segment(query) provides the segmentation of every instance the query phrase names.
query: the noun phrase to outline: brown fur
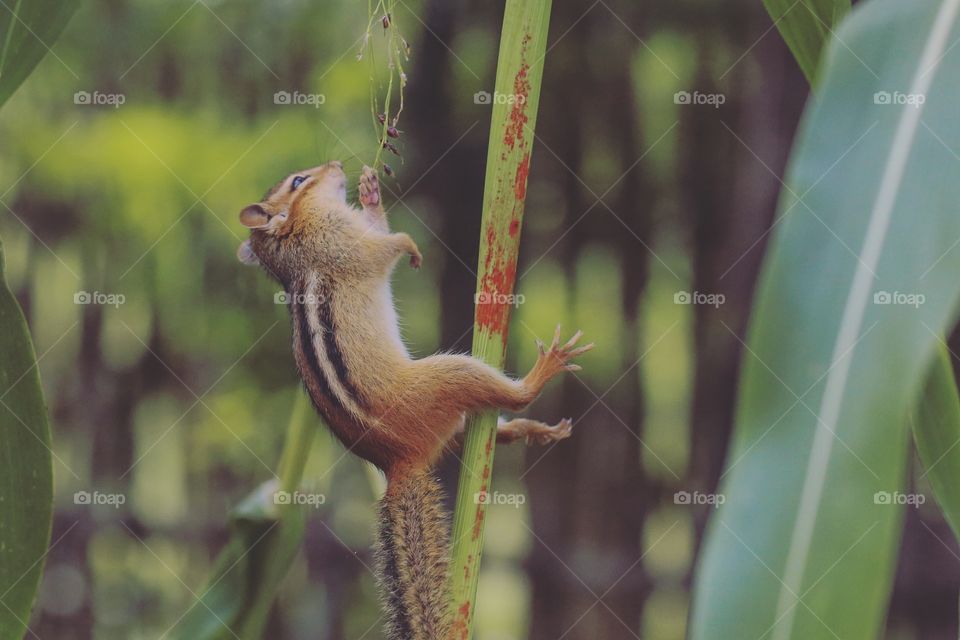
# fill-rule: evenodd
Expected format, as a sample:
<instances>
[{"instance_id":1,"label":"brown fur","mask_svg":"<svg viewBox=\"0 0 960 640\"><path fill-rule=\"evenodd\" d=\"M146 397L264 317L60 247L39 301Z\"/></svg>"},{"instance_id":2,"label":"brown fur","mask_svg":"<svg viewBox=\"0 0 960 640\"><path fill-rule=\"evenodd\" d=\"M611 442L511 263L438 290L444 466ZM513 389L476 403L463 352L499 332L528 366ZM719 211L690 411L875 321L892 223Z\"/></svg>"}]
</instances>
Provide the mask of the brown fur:
<instances>
[{"instance_id":1,"label":"brown fur","mask_svg":"<svg viewBox=\"0 0 960 640\"><path fill-rule=\"evenodd\" d=\"M580 331L561 347L559 327L549 348L542 347L533 369L520 380L512 379L479 360L463 355L436 355L414 361L400 339L388 281L398 258L409 254L411 266L419 267L421 254L409 234L389 232L375 171L365 167L360 184L361 209L347 204L345 196L346 177L339 162L334 162L293 174L273 187L262 202L244 208L240 221L252 231L237 253L242 262L260 265L284 286L290 297L294 356L310 397L335 434L353 453L375 464L386 473L389 488L381 510L381 550L399 565L396 580L387 581L387 603L428 606L434 597L416 593L422 588L440 589L436 563L411 560L420 557L434 558L447 547L443 521L430 515L440 506L424 475L461 430L467 414L492 407L518 412L535 399L548 381L561 372L580 368L569 361L594 345L576 347ZM569 436L569 420L552 427L537 421L522 419L501 425L498 437L501 441L525 440L545 443ZM390 614L397 619L425 620L434 615L424 610ZM398 600L388 594L396 583L408 589ZM296 189L292 187L295 178L305 178ZM396 540L385 545L384 536Z\"/></svg>"},{"instance_id":2,"label":"brown fur","mask_svg":"<svg viewBox=\"0 0 960 640\"><path fill-rule=\"evenodd\" d=\"M448 550L446 517L441 508L442 492L437 481L421 470L392 482L379 505L381 527L375 552L378 564L378 574L384 606L388 614L387 637L400 640L437 640L446 638L449 627L449 600L447 590Z\"/></svg>"}]
</instances>

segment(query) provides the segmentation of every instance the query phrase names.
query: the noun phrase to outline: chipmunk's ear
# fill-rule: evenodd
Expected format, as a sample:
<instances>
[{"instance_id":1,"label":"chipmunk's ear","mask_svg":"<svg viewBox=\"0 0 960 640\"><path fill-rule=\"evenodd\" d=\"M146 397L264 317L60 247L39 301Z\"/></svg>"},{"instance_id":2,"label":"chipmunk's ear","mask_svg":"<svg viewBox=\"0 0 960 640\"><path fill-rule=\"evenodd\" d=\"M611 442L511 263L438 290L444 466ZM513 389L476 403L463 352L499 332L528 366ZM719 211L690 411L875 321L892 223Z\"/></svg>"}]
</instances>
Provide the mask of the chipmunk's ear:
<instances>
[{"instance_id":1,"label":"chipmunk's ear","mask_svg":"<svg viewBox=\"0 0 960 640\"><path fill-rule=\"evenodd\" d=\"M265 227L269 222L271 217L261 204L252 204L243 209L240 214L240 223L249 228L256 229Z\"/></svg>"},{"instance_id":2,"label":"chipmunk's ear","mask_svg":"<svg viewBox=\"0 0 960 640\"><path fill-rule=\"evenodd\" d=\"M249 239L242 242L238 248L237 252L237 256L240 262L246 265L256 266L260 264L259 260L252 250Z\"/></svg>"}]
</instances>

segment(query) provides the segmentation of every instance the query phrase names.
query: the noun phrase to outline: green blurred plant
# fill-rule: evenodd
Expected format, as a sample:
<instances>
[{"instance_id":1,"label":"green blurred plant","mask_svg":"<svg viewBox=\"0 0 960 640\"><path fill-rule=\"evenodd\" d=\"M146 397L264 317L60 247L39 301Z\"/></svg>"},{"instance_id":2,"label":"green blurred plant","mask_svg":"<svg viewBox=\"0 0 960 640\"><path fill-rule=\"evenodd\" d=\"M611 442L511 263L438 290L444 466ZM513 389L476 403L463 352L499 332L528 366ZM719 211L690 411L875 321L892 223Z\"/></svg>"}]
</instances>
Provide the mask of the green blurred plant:
<instances>
[{"instance_id":1,"label":"green blurred plant","mask_svg":"<svg viewBox=\"0 0 960 640\"><path fill-rule=\"evenodd\" d=\"M57 40L79 4L79 0L16 0L12 7L6 1L0 9L0 34L3 38L0 48L0 108L5 103L49 50L50 46Z\"/></svg>"},{"instance_id":2,"label":"green blurred plant","mask_svg":"<svg viewBox=\"0 0 960 640\"><path fill-rule=\"evenodd\" d=\"M784 40L789 47L810 84L815 86L818 67L824 45L829 39L832 32L850 10L850 0L806 0L799 2L792 0L763 0L765 6Z\"/></svg>"},{"instance_id":3,"label":"green blurred plant","mask_svg":"<svg viewBox=\"0 0 960 640\"><path fill-rule=\"evenodd\" d=\"M370 64L370 96L373 125L378 137L378 144L373 166L378 169L385 164L382 160L383 151L388 148L393 154L400 155L393 141L399 135L397 128L404 106L404 91L407 84L407 76L404 69L404 63L409 59L410 47L395 21L397 0L368 0L368 21L358 58L367 56ZM388 75L387 86L382 102L378 102L373 40L376 32L382 30L386 38L387 71ZM393 94L395 83L397 90L397 108L395 114L392 110L394 99ZM387 172L392 175L393 169L389 168Z\"/></svg>"},{"instance_id":4,"label":"green blurred plant","mask_svg":"<svg viewBox=\"0 0 960 640\"><path fill-rule=\"evenodd\" d=\"M0 640L21 638L28 629L28 623L41 578L50 537L52 510L53 478L50 429L33 345L24 316L5 280L3 246L0 240L0 559ZM26 3L18 0L12 8L5 4L0 14L0 108L27 77L48 50L47 42L54 43L79 3L71 0L35 0Z\"/></svg>"},{"instance_id":5,"label":"green blurred plant","mask_svg":"<svg viewBox=\"0 0 960 640\"><path fill-rule=\"evenodd\" d=\"M882 632L902 525L908 442L905 417L920 398L915 430L921 457L932 471L931 482L953 525L958 512L951 486L958 466L950 451L960 431L955 384L939 338L955 321L960 290L954 277L960 261L944 243L960 234L954 203L960 195L957 182L938 169L960 142L952 108L960 94L956 62L945 55L957 20L958 0L926 0L906 5L890 0L873 0L855 9L830 42L819 68L816 42L824 39L824 19L777 22L805 72L820 90L806 110L777 213L782 221L768 251L751 322L734 438L722 492L727 501L712 518L697 573L690 637L875 638ZM842 6L817 6L828 15L842 15Z\"/></svg>"},{"instance_id":6,"label":"green blurred plant","mask_svg":"<svg viewBox=\"0 0 960 640\"><path fill-rule=\"evenodd\" d=\"M299 489L313 440L318 428L305 392L298 387L286 435L279 471L280 479L265 482L242 501L233 511L230 518L231 536L215 562L211 579L199 598L177 627L176 636L189 640L224 640L228 639L255 640L261 638L279 585L287 573L303 542L305 527L304 507L288 498Z\"/></svg>"},{"instance_id":7,"label":"green blurred plant","mask_svg":"<svg viewBox=\"0 0 960 640\"><path fill-rule=\"evenodd\" d=\"M514 288L521 227L543 69L551 5L551 0L507 0L499 50L494 96L504 96L504 100L494 99L485 178L477 289L477 299L485 302L476 306L472 354L495 367L502 368L504 364L511 306L507 303ZM487 411L470 419L467 426L452 534L452 577L453 637L467 639L472 633L486 506L477 496L489 490L498 417L498 411Z\"/></svg>"},{"instance_id":8,"label":"green blurred plant","mask_svg":"<svg viewBox=\"0 0 960 640\"><path fill-rule=\"evenodd\" d=\"M917 451L938 503L942 509L956 537L960 540L960 446L960 398L951 365L951 353L945 348L941 348L928 374L923 391L916 404L912 417L913 430Z\"/></svg>"}]
</instances>

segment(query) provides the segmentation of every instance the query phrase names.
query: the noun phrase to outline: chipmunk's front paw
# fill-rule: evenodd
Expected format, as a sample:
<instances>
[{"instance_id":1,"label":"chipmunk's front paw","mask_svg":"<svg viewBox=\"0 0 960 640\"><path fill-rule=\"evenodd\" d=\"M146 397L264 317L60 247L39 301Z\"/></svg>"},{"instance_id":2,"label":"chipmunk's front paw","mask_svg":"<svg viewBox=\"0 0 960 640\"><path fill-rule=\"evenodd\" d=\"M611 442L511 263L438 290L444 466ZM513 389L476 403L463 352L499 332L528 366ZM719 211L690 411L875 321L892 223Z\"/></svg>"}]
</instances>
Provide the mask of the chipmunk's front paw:
<instances>
[{"instance_id":1,"label":"chipmunk's front paw","mask_svg":"<svg viewBox=\"0 0 960 640\"><path fill-rule=\"evenodd\" d=\"M579 371L581 366L569 362L574 358L594 348L593 342L585 346L575 347L582 335L582 331L577 331L564 345L560 347L560 336L561 326L557 325L554 337L549 349L545 349L543 343L537 340L539 355L535 368L540 370L540 374L546 381L563 371Z\"/></svg>"},{"instance_id":2,"label":"chipmunk's front paw","mask_svg":"<svg viewBox=\"0 0 960 640\"><path fill-rule=\"evenodd\" d=\"M417 249L411 253L409 261L411 267L415 269L420 269L422 262L422 256Z\"/></svg>"},{"instance_id":3,"label":"chipmunk's front paw","mask_svg":"<svg viewBox=\"0 0 960 640\"><path fill-rule=\"evenodd\" d=\"M364 166L362 170L359 186L359 201L364 208L381 206L381 195L378 176L375 170L368 166Z\"/></svg>"}]
</instances>

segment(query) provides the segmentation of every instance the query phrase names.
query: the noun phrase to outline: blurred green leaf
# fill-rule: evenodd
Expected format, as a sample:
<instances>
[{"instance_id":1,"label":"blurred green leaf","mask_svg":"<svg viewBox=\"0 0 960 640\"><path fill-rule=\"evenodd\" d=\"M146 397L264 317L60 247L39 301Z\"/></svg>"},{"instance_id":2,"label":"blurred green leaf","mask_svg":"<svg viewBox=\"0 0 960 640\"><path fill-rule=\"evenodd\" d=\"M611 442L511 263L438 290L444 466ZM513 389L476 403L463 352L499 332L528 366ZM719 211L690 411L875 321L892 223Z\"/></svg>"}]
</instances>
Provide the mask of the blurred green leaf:
<instances>
[{"instance_id":1,"label":"blurred green leaf","mask_svg":"<svg viewBox=\"0 0 960 640\"><path fill-rule=\"evenodd\" d=\"M937 500L953 530L955 536L960 540L960 445L960 400L951 364L950 354L945 346L939 350L913 414L913 433L918 453Z\"/></svg>"},{"instance_id":2,"label":"blurred green leaf","mask_svg":"<svg viewBox=\"0 0 960 640\"><path fill-rule=\"evenodd\" d=\"M806 111L781 198L776 235L767 254L752 320L742 375L736 429L721 491L727 500L712 518L697 573L691 638L875 638L881 636L902 524L902 509L890 495L903 489L908 450L904 419L919 393L939 340L955 318L960 252L949 251L960 234L960 181L956 180L954 149L960 149L960 130L954 113L960 94L960 58L945 55L956 35L958 0L901 3L896 0L873 0L855 8L826 52L818 95Z\"/></svg>"},{"instance_id":3,"label":"blurred green leaf","mask_svg":"<svg viewBox=\"0 0 960 640\"><path fill-rule=\"evenodd\" d=\"M273 499L279 485L272 479L257 489L236 508L231 516L231 536L217 559L210 583L200 594L200 599L177 627L176 636L186 640L241 639L257 640L261 637L278 586L287 572L299 550L304 537L305 519L302 508L290 505L276 505Z\"/></svg>"},{"instance_id":4,"label":"blurred green leaf","mask_svg":"<svg viewBox=\"0 0 960 640\"><path fill-rule=\"evenodd\" d=\"M764 5L811 85L815 84L820 57L824 45L829 39L830 33L849 11L851 5L850 0L764 0Z\"/></svg>"},{"instance_id":5,"label":"blurred green leaf","mask_svg":"<svg viewBox=\"0 0 960 640\"><path fill-rule=\"evenodd\" d=\"M0 603L0 640L21 638L27 630L30 614L42 574L51 528L53 483L50 430L33 346L25 319L5 280L3 250L0 242L0 404L0 508ZM26 78L59 35L78 4L75 0L16 1L13 7L4 2L0 13L0 107Z\"/></svg>"},{"instance_id":6,"label":"blurred green leaf","mask_svg":"<svg viewBox=\"0 0 960 640\"><path fill-rule=\"evenodd\" d=\"M25 319L4 278L3 248L0 242L0 600L4 606L0 610L0 640L19 639L26 632L32 606L42 573L51 527L53 481L49 425L34 351Z\"/></svg>"},{"instance_id":7,"label":"blurred green leaf","mask_svg":"<svg viewBox=\"0 0 960 640\"><path fill-rule=\"evenodd\" d=\"M79 0L4 0L0 5L0 86L0 106L2 106L50 49L61 33L79 4Z\"/></svg>"},{"instance_id":8,"label":"blurred green leaf","mask_svg":"<svg viewBox=\"0 0 960 640\"><path fill-rule=\"evenodd\" d=\"M280 481L271 480L263 484L238 505L231 516L231 537L218 557L209 584L201 594L200 599L180 623L178 636L187 640L260 640L276 593L299 550L305 534L305 517L303 508L291 502L276 499L281 495L289 496L299 487L317 428L310 402L304 390L297 387L280 465Z\"/></svg>"}]
</instances>

